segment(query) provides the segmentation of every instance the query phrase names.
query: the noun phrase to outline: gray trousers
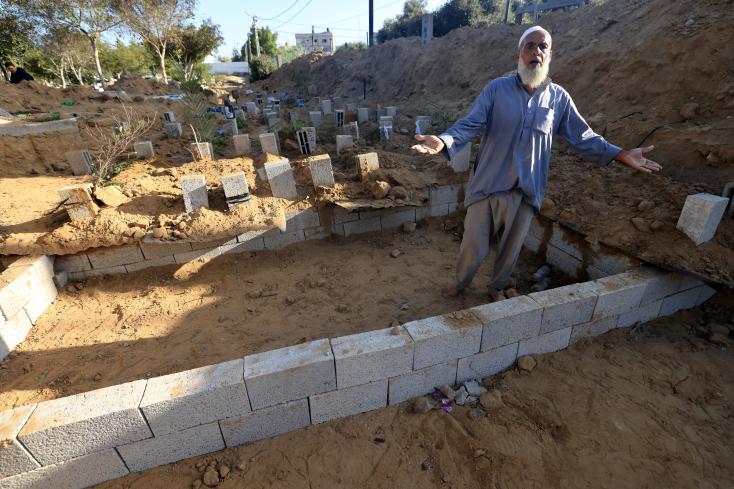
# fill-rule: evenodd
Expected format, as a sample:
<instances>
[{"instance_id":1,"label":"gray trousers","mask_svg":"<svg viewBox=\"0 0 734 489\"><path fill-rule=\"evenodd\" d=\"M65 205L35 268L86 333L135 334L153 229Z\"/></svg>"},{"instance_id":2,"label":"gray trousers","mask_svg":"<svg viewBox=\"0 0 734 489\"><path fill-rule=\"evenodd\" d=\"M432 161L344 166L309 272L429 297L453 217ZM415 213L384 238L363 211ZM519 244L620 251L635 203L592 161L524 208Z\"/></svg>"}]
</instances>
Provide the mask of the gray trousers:
<instances>
[{"instance_id":1,"label":"gray trousers","mask_svg":"<svg viewBox=\"0 0 734 489\"><path fill-rule=\"evenodd\" d=\"M464 223L464 233L456 265L455 286L459 289L467 288L490 251L490 243L493 236L498 235L498 247L489 286L490 290L501 290L506 287L516 264L526 235L535 212L534 208L523 201L522 191L516 190L494 194L487 198L472 204L468 207Z\"/></svg>"}]
</instances>

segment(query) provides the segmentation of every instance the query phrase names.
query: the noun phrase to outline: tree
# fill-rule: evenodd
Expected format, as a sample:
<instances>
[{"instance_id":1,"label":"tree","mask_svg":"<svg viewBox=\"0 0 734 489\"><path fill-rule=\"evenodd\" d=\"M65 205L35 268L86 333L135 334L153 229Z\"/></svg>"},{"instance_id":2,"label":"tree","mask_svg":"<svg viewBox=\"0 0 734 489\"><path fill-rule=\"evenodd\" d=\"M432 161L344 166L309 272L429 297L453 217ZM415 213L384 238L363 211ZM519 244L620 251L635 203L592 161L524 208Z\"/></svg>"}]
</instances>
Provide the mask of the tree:
<instances>
[{"instance_id":1,"label":"tree","mask_svg":"<svg viewBox=\"0 0 734 489\"><path fill-rule=\"evenodd\" d=\"M153 54L143 45L131 39L127 45L118 38L113 46L106 43L102 43L100 56L103 67L118 78L124 74L131 74L143 76L151 73L151 68L155 67L157 63Z\"/></svg>"},{"instance_id":2,"label":"tree","mask_svg":"<svg viewBox=\"0 0 734 489\"><path fill-rule=\"evenodd\" d=\"M64 89L67 84L66 73L67 69L73 73L79 84L84 85L83 77L84 72L91 64L91 60L86 39L83 35L64 26L57 26L47 30L41 40L41 47L49 62L60 79Z\"/></svg>"},{"instance_id":3,"label":"tree","mask_svg":"<svg viewBox=\"0 0 734 489\"><path fill-rule=\"evenodd\" d=\"M161 73L163 77L164 83L168 84L168 76L165 63L167 49L170 43L175 41L180 25L193 14L196 0L122 0L118 6L118 10L130 29L152 48L159 58Z\"/></svg>"},{"instance_id":4,"label":"tree","mask_svg":"<svg viewBox=\"0 0 734 489\"><path fill-rule=\"evenodd\" d=\"M35 31L32 23L11 12L0 11L0 60L4 61L9 60L18 63L22 60L27 51L32 47ZM4 63L0 63L3 74L7 79L9 76L5 70Z\"/></svg>"},{"instance_id":5,"label":"tree","mask_svg":"<svg viewBox=\"0 0 734 489\"><path fill-rule=\"evenodd\" d=\"M97 74L100 81L104 81L99 55L99 41L102 33L118 27L122 21L115 9L116 0L5 0L10 5L16 7L30 19L40 23L49 28L64 26L85 35L91 46Z\"/></svg>"},{"instance_id":6,"label":"tree","mask_svg":"<svg viewBox=\"0 0 734 489\"><path fill-rule=\"evenodd\" d=\"M171 47L169 54L172 59L179 64L183 73L184 81L193 80L196 72L196 65L202 62L205 58L208 55L222 44L223 39L218 26L212 23L210 19L206 19L198 28L193 25L189 25L182 28L178 32L176 41Z\"/></svg>"},{"instance_id":7,"label":"tree","mask_svg":"<svg viewBox=\"0 0 734 489\"><path fill-rule=\"evenodd\" d=\"M278 50L277 43L278 34L270 30L270 27L261 27L257 29L258 35L258 39L261 51L261 55L264 54L271 56L275 56ZM255 46L254 33L254 26L252 26L248 35L248 40L251 46ZM245 46L243 45L242 51L244 52Z\"/></svg>"},{"instance_id":8,"label":"tree","mask_svg":"<svg viewBox=\"0 0 734 489\"><path fill-rule=\"evenodd\" d=\"M427 0L407 0L404 5L403 10L403 19L409 19L415 17L421 16L426 13L426 8Z\"/></svg>"},{"instance_id":9,"label":"tree","mask_svg":"<svg viewBox=\"0 0 734 489\"><path fill-rule=\"evenodd\" d=\"M258 57L253 57L250 66L250 81L253 82L267 78L271 75L275 68L271 58L268 56L262 56Z\"/></svg>"}]
</instances>

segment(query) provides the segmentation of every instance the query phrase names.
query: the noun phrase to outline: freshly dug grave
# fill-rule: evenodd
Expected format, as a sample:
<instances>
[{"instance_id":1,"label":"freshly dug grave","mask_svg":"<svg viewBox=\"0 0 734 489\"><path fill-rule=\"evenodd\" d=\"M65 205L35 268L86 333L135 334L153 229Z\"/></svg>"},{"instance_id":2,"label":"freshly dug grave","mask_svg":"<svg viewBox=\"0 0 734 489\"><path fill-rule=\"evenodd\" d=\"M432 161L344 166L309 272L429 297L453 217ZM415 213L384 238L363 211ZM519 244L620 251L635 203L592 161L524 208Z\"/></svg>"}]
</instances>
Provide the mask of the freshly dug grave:
<instances>
[{"instance_id":1,"label":"freshly dug grave","mask_svg":"<svg viewBox=\"0 0 734 489\"><path fill-rule=\"evenodd\" d=\"M483 398L479 407L453 406L451 414L439 411L415 415L407 403L309 428L260 442L170 464L99 485L97 489L196 487L209 463L226 476L216 487L220 489L269 488L451 488L474 489L499 488L565 488L674 487L682 489L730 487L734 483L732 406L734 402L734 377L724 374L734 369L731 341L726 348L695 335L717 326L731 330L734 326L730 321L734 296L718 296L702 307L658 320L632 330L617 330L600 337L583 341L563 351L534 357L538 364L530 372L514 370L483 380L494 394Z\"/></svg>"},{"instance_id":2,"label":"freshly dug grave","mask_svg":"<svg viewBox=\"0 0 734 489\"><path fill-rule=\"evenodd\" d=\"M457 235L459 220L451 218L432 221L410 233L363 235L355 238L305 242L283 250L221 256L211 261L151 269L139 273L91 279L77 287L71 283L44 314L23 343L0 366L0 410L147 377L162 375L237 358L249 353L266 351L303 342L389 327L394 321L403 322L458 310L488 302L486 286L490 267L489 259L466 295L451 300L441 298L440 289L451 282L458 245ZM533 254L523 254L514 275L519 292L527 293L532 285L531 275L541 264ZM570 283L566 277L554 274L552 287Z\"/></svg>"}]
</instances>

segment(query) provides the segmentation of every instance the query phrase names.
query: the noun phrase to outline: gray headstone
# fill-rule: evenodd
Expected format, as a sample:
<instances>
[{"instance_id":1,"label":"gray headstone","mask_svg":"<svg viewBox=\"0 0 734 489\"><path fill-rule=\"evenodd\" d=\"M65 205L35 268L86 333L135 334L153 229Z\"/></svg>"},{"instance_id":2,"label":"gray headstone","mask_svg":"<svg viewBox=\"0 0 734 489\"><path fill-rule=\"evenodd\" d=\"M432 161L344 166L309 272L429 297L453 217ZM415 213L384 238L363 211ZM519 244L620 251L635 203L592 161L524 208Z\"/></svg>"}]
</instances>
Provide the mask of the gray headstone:
<instances>
[{"instance_id":1,"label":"gray headstone","mask_svg":"<svg viewBox=\"0 0 734 489\"><path fill-rule=\"evenodd\" d=\"M340 105L344 102L343 101L342 97L334 97L334 99L333 100L335 105Z\"/></svg>"},{"instance_id":2,"label":"gray headstone","mask_svg":"<svg viewBox=\"0 0 734 489\"><path fill-rule=\"evenodd\" d=\"M367 122L369 119L369 110L370 109L361 107L357 109L358 115L358 122L360 123Z\"/></svg>"},{"instance_id":3,"label":"gray headstone","mask_svg":"<svg viewBox=\"0 0 734 489\"><path fill-rule=\"evenodd\" d=\"M393 117L396 116L397 110L398 109L394 106L389 106L391 107L386 107L386 115L389 116Z\"/></svg>"},{"instance_id":4,"label":"gray headstone","mask_svg":"<svg viewBox=\"0 0 734 489\"><path fill-rule=\"evenodd\" d=\"M279 155L279 152L275 133L264 133L259 135L261 147L263 153L267 153L275 155Z\"/></svg>"},{"instance_id":5,"label":"gray headstone","mask_svg":"<svg viewBox=\"0 0 734 489\"><path fill-rule=\"evenodd\" d=\"M301 153L305 155L309 155L313 153L316 149L316 129L313 127L303 127L297 131L297 137Z\"/></svg>"},{"instance_id":6,"label":"gray headstone","mask_svg":"<svg viewBox=\"0 0 734 489\"><path fill-rule=\"evenodd\" d=\"M330 114L332 111L331 105L331 101L329 100L325 100L325 99L320 101L320 107L323 114Z\"/></svg>"},{"instance_id":7,"label":"gray headstone","mask_svg":"<svg viewBox=\"0 0 734 489\"><path fill-rule=\"evenodd\" d=\"M348 130L349 132L352 136L355 141L360 139L359 138L359 126L357 122L350 122L348 126Z\"/></svg>"},{"instance_id":8,"label":"gray headstone","mask_svg":"<svg viewBox=\"0 0 734 489\"><path fill-rule=\"evenodd\" d=\"M258 109L257 108L257 104L254 102L247 102L245 105L247 112L250 113L256 114Z\"/></svg>"},{"instance_id":9,"label":"gray headstone","mask_svg":"<svg viewBox=\"0 0 734 489\"><path fill-rule=\"evenodd\" d=\"M252 153L251 147L251 143L249 134L238 134L232 136L235 152L238 156L249 155Z\"/></svg>"},{"instance_id":10,"label":"gray headstone","mask_svg":"<svg viewBox=\"0 0 734 489\"><path fill-rule=\"evenodd\" d=\"M415 121L416 125L416 134L425 135L430 130L431 124L431 116L417 116Z\"/></svg>"},{"instance_id":11,"label":"gray headstone","mask_svg":"<svg viewBox=\"0 0 734 489\"><path fill-rule=\"evenodd\" d=\"M318 112L312 111L310 112L309 113L309 118L311 122L315 127L319 127L321 124L321 116L322 118L321 112Z\"/></svg>"},{"instance_id":12,"label":"gray headstone","mask_svg":"<svg viewBox=\"0 0 734 489\"><path fill-rule=\"evenodd\" d=\"M180 138L182 135L182 127L181 123L173 122L165 122L164 127L165 131L168 138Z\"/></svg>"},{"instance_id":13,"label":"gray headstone","mask_svg":"<svg viewBox=\"0 0 734 489\"><path fill-rule=\"evenodd\" d=\"M329 155L325 154L312 157L309 159L309 163L314 187L334 187L335 183L331 161Z\"/></svg>"},{"instance_id":14,"label":"gray headstone","mask_svg":"<svg viewBox=\"0 0 734 489\"><path fill-rule=\"evenodd\" d=\"M451 159L451 165L455 173L459 173L463 172L468 171L470 167L471 153L471 143L467 143L459 152L454 155L453 159Z\"/></svg>"},{"instance_id":15,"label":"gray headstone","mask_svg":"<svg viewBox=\"0 0 734 489\"><path fill-rule=\"evenodd\" d=\"M354 103L347 103L346 106L346 110L350 112L355 112L356 110L357 105Z\"/></svg>"},{"instance_id":16,"label":"gray headstone","mask_svg":"<svg viewBox=\"0 0 734 489\"><path fill-rule=\"evenodd\" d=\"M93 217L97 214L98 210L97 206L92 199L91 194L92 183L80 184L63 187L57 191L64 207L72 221L76 221Z\"/></svg>"},{"instance_id":17,"label":"gray headstone","mask_svg":"<svg viewBox=\"0 0 734 489\"><path fill-rule=\"evenodd\" d=\"M335 111L336 123L337 127L340 128L344 126L344 111L342 110L337 110Z\"/></svg>"},{"instance_id":18,"label":"gray headstone","mask_svg":"<svg viewBox=\"0 0 734 489\"><path fill-rule=\"evenodd\" d=\"M194 155L195 159L205 160L209 160L213 159L214 153L211 143L205 142L198 143L191 143L191 149Z\"/></svg>"},{"instance_id":19,"label":"gray headstone","mask_svg":"<svg viewBox=\"0 0 734 489\"><path fill-rule=\"evenodd\" d=\"M81 150L75 151L66 152L65 155L67 161L71 168L73 175L84 175L93 173L93 169L94 169L92 157L88 150Z\"/></svg>"},{"instance_id":20,"label":"gray headstone","mask_svg":"<svg viewBox=\"0 0 734 489\"><path fill-rule=\"evenodd\" d=\"M424 46L429 43L433 36L433 14L423 14L422 17L421 38L421 42Z\"/></svg>"},{"instance_id":21,"label":"gray headstone","mask_svg":"<svg viewBox=\"0 0 734 489\"><path fill-rule=\"evenodd\" d=\"M266 176L271 188L272 196L281 198L294 199L298 197L294 175L288 159L283 158L279 160L267 162L264 165Z\"/></svg>"},{"instance_id":22,"label":"gray headstone","mask_svg":"<svg viewBox=\"0 0 734 489\"><path fill-rule=\"evenodd\" d=\"M379 161L378 154L374 152L370 153L355 155L356 169L360 180L368 180L371 173L379 170Z\"/></svg>"},{"instance_id":23,"label":"gray headstone","mask_svg":"<svg viewBox=\"0 0 734 489\"><path fill-rule=\"evenodd\" d=\"M237 123L236 119L229 119L225 122L224 127L224 131L226 135L235 135L239 134Z\"/></svg>"},{"instance_id":24,"label":"gray headstone","mask_svg":"<svg viewBox=\"0 0 734 489\"><path fill-rule=\"evenodd\" d=\"M164 112L163 114L165 122L167 122L171 123L176 122L175 112Z\"/></svg>"},{"instance_id":25,"label":"gray headstone","mask_svg":"<svg viewBox=\"0 0 734 489\"><path fill-rule=\"evenodd\" d=\"M250 200L251 196L250 195L245 172L238 172L236 173L222 175L221 179L227 205L230 209L238 205L240 205Z\"/></svg>"},{"instance_id":26,"label":"gray headstone","mask_svg":"<svg viewBox=\"0 0 734 489\"><path fill-rule=\"evenodd\" d=\"M336 140L337 154L341 153L342 150L352 148L353 146L353 139L352 135L336 135Z\"/></svg>"},{"instance_id":27,"label":"gray headstone","mask_svg":"<svg viewBox=\"0 0 734 489\"><path fill-rule=\"evenodd\" d=\"M134 143L134 149L137 155L137 159L142 159L149 158L154 156L154 151L153 147L152 142L148 141L142 141Z\"/></svg>"},{"instance_id":28,"label":"gray headstone","mask_svg":"<svg viewBox=\"0 0 734 489\"><path fill-rule=\"evenodd\" d=\"M723 215L728 205L728 199L726 198L705 193L700 193L693 195L689 195L686 199L685 203L677 224L677 228L683 232L697 245L699 245L713 238Z\"/></svg>"},{"instance_id":29,"label":"gray headstone","mask_svg":"<svg viewBox=\"0 0 734 489\"><path fill-rule=\"evenodd\" d=\"M206 185L206 181L204 175L196 174L182 176L180 179L180 186L182 191L186 212L190 213L202 207L209 207Z\"/></svg>"}]
</instances>

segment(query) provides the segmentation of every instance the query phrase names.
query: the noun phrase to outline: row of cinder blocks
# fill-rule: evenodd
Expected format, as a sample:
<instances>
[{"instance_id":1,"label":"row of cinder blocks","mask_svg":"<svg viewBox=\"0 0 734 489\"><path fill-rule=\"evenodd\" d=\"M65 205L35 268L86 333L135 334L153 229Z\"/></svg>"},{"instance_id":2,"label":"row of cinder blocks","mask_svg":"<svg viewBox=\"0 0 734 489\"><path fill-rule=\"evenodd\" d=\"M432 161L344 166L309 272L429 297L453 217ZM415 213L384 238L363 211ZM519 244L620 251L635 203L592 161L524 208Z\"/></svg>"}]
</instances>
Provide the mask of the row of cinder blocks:
<instances>
[{"instance_id":1,"label":"row of cinder blocks","mask_svg":"<svg viewBox=\"0 0 734 489\"><path fill-rule=\"evenodd\" d=\"M710 287L684 276L645 268L589 282L566 286L408 323L402 326L297 345L174 374L127 383L0 413L0 487L35 487L29 482L42 479L47 487L80 487L159 465L288 432L306 426L368 411L430 392L438 386L492 375L511 366L519 356L557 351L579 339L700 304L714 292Z\"/></svg>"},{"instance_id":2,"label":"row of cinder blocks","mask_svg":"<svg viewBox=\"0 0 734 489\"><path fill-rule=\"evenodd\" d=\"M0 274L0 361L4 358L19 344L23 341L40 316L56 298L57 290L54 282L53 257L43 256L26 256L18 259L9 264L8 268Z\"/></svg>"}]
</instances>

